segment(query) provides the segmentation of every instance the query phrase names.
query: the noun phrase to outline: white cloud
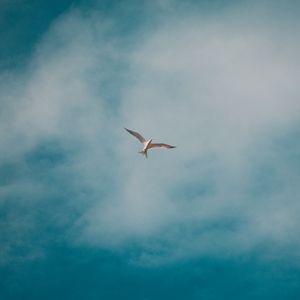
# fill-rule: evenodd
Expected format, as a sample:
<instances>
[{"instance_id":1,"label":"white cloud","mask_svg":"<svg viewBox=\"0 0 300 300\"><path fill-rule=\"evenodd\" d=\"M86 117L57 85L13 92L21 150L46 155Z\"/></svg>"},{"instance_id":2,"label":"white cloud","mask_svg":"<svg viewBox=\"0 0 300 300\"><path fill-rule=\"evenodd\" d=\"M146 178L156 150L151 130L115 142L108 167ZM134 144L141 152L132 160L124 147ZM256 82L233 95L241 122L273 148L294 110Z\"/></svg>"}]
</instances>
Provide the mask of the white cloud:
<instances>
[{"instance_id":1,"label":"white cloud","mask_svg":"<svg viewBox=\"0 0 300 300\"><path fill-rule=\"evenodd\" d=\"M30 69L25 75L17 78L20 87L13 94L3 87L3 93L12 101L7 106L7 115L1 117L1 144L2 160L22 160L23 156L48 140L53 139L63 147L69 157L62 165L55 167L54 176L67 176L74 186L75 196L68 200L70 210L82 210L81 216L69 233L72 242L113 249L136 245L140 250L136 261L151 264L191 255L230 255L250 251L263 243L270 243L282 247L299 246L299 240L296 234L300 224L297 217L299 210L295 195L299 192L295 178L299 178L299 172L293 168L295 157L290 161L279 139L290 134L299 121L298 82L299 44L292 33L284 37L282 31L273 31L268 18L264 23L240 22L246 12L240 8L217 15L218 19L192 14L180 20L167 16L154 30L145 30L140 42L124 50L117 36L113 22L97 18L97 13L82 14L74 10L56 22L39 47ZM178 148L171 151L151 151L147 161L137 154L139 144L123 130L122 126L139 130L148 137L176 144ZM115 78L120 81L113 86L119 91L108 88ZM33 186L40 179L32 178ZM120 65L130 66L125 71Z\"/></svg>"},{"instance_id":2,"label":"white cloud","mask_svg":"<svg viewBox=\"0 0 300 300\"><path fill-rule=\"evenodd\" d=\"M298 82L298 55L290 55L300 44L292 38L278 51L277 47L282 37L280 32L275 33L266 23L262 30L247 23L241 29L240 19L227 21L227 14L219 22L194 18L178 21L171 20L145 38L141 46L136 48L131 57L133 85L124 92L121 111L126 125L139 130L152 137L166 140L179 146L174 153L150 153L151 163L147 162L147 169L139 162L132 162L127 153L123 154L124 162L130 161L126 171L124 187L120 189L119 201L124 203L112 211L122 210L122 218L114 226L113 236L118 240L118 235L114 235L117 225L121 232L136 219L136 213L143 217L135 226L141 231L150 219L154 232L149 234L148 226L144 231L144 237L161 241L170 240L168 256L192 252L196 255L200 253L225 252L233 253L251 250L264 241L270 242L282 235L281 244L289 244L288 227L300 228L293 211L300 211L297 203L286 190L296 188L294 183L285 181L286 173L282 173L282 164L289 164L286 160L282 162L271 160L274 169L280 168L275 181L269 173L260 172L261 178L254 177L257 170L270 163L271 155L282 156L282 150L271 149L270 145L276 144L275 138L289 134L299 121ZM255 193L255 185L260 181L264 181L266 176L271 182L266 190ZM130 212L130 204L135 201L141 206L138 212ZM111 212L102 208L97 212L99 220ZM157 210L149 210L148 205L158 199ZM281 198L276 195L277 183L281 185ZM282 220L281 225L272 226L273 220ZM286 207L284 201L286 196L291 207ZM125 233L135 236L133 228ZM202 227L208 231L196 234ZM185 227L185 233L180 233L180 227ZM196 190L192 196L189 189ZM178 233L174 236L174 225ZM291 217L292 222L284 222ZM97 223L91 226L97 229ZM291 172L288 165L286 172ZM165 212L165 205L170 213ZM182 249L192 248L186 252Z\"/></svg>"}]
</instances>

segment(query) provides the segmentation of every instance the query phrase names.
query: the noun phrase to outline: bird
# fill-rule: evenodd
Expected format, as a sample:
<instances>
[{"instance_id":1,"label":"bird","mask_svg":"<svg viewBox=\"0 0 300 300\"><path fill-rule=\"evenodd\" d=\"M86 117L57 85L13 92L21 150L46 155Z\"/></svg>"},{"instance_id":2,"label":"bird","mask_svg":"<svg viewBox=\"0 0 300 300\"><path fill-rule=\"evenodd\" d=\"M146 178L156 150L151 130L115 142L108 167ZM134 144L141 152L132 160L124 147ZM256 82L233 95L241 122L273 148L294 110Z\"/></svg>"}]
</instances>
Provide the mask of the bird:
<instances>
[{"instance_id":1,"label":"bird","mask_svg":"<svg viewBox=\"0 0 300 300\"><path fill-rule=\"evenodd\" d=\"M147 152L149 149L156 148L164 148L169 149L176 148L176 146L168 145L170 144L160 143L152 143L152 139L147 140L140 134L139 133L132 130L128 129L124 127L124 129L139 140L144 146L141 152L140 150L139 153L143 155L147 158Z\"/></svg>"}]
</instances>

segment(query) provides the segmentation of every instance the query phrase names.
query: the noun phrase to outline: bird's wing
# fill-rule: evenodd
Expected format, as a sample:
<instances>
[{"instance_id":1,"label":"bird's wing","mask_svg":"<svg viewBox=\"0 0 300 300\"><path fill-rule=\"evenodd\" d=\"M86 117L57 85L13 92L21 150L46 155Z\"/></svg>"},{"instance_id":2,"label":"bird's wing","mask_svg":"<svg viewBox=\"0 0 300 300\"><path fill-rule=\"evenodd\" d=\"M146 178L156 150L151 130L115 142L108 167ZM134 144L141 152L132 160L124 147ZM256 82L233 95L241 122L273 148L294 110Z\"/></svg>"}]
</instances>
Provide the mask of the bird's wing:
<instances>
[{"instance_id":1,"label":"bird's wing","mask_svg":"<svg viewBox=\"0 0 300 300\"><path fill-rule=\"evenodd\" d=\"M126 128L124 129L126 130L131 134L137 138L141 143L145 143L146 141L146 139L141 135L137 132L130 130Z\"/></svg>"},{"instance_id":2,"label":"bird's wing","mask_svg":"<svg viewBox=\"0 0 300 300\"><path fill-rule=\"evenodd\" d=\"M176 146L168 145L170 144L160 143L151 143L148 147L148 149L152 148L161 147L170 149L172 148L176 148Z\"/></svg>"}]
</instances>

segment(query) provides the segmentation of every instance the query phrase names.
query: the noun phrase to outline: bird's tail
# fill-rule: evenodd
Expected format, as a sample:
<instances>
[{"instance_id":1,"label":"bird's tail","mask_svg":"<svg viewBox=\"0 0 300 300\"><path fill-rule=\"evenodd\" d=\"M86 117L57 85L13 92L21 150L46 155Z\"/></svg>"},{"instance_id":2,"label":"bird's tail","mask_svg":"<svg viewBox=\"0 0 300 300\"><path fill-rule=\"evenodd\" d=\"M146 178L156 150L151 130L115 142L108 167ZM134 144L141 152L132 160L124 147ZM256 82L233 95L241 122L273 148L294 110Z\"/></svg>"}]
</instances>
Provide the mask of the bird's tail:
<instances>
[{"instance_id":1,"label":"bird's tail","mask_svg":"<svg viewBox=\"0 0 300 300\"><path fill-rule=\"evenodd\" d=\"M147 158L147 151L139 151L139 153L143 155Z\"/></svg>"}]
</instances>

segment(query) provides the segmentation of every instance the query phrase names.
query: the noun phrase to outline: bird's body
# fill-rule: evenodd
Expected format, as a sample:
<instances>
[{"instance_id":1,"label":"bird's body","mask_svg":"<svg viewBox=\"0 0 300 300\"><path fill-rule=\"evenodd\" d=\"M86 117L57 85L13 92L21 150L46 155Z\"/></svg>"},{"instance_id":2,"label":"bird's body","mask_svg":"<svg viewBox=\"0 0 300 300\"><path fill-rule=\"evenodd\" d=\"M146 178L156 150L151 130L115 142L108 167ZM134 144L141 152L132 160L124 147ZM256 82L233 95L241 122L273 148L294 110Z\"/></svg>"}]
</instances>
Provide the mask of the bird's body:
<instances>
[{"instance_id":1,"label":"bird's body","mask_svg":"<svg viewBox=\"0 0 300 300\"><path fill-rule=\"evenodd\" d=\"M152 143L152 139L148 140L145 139L142 135L137 132L125 128L128 132L137 138L143 145L144 146L142 151L138 152L142 154L147 158L147 152L149 149L156 148L165 148L169 149L174 148L176 147L168 144L160 143Z\"/></svg>"}]
</instances>

